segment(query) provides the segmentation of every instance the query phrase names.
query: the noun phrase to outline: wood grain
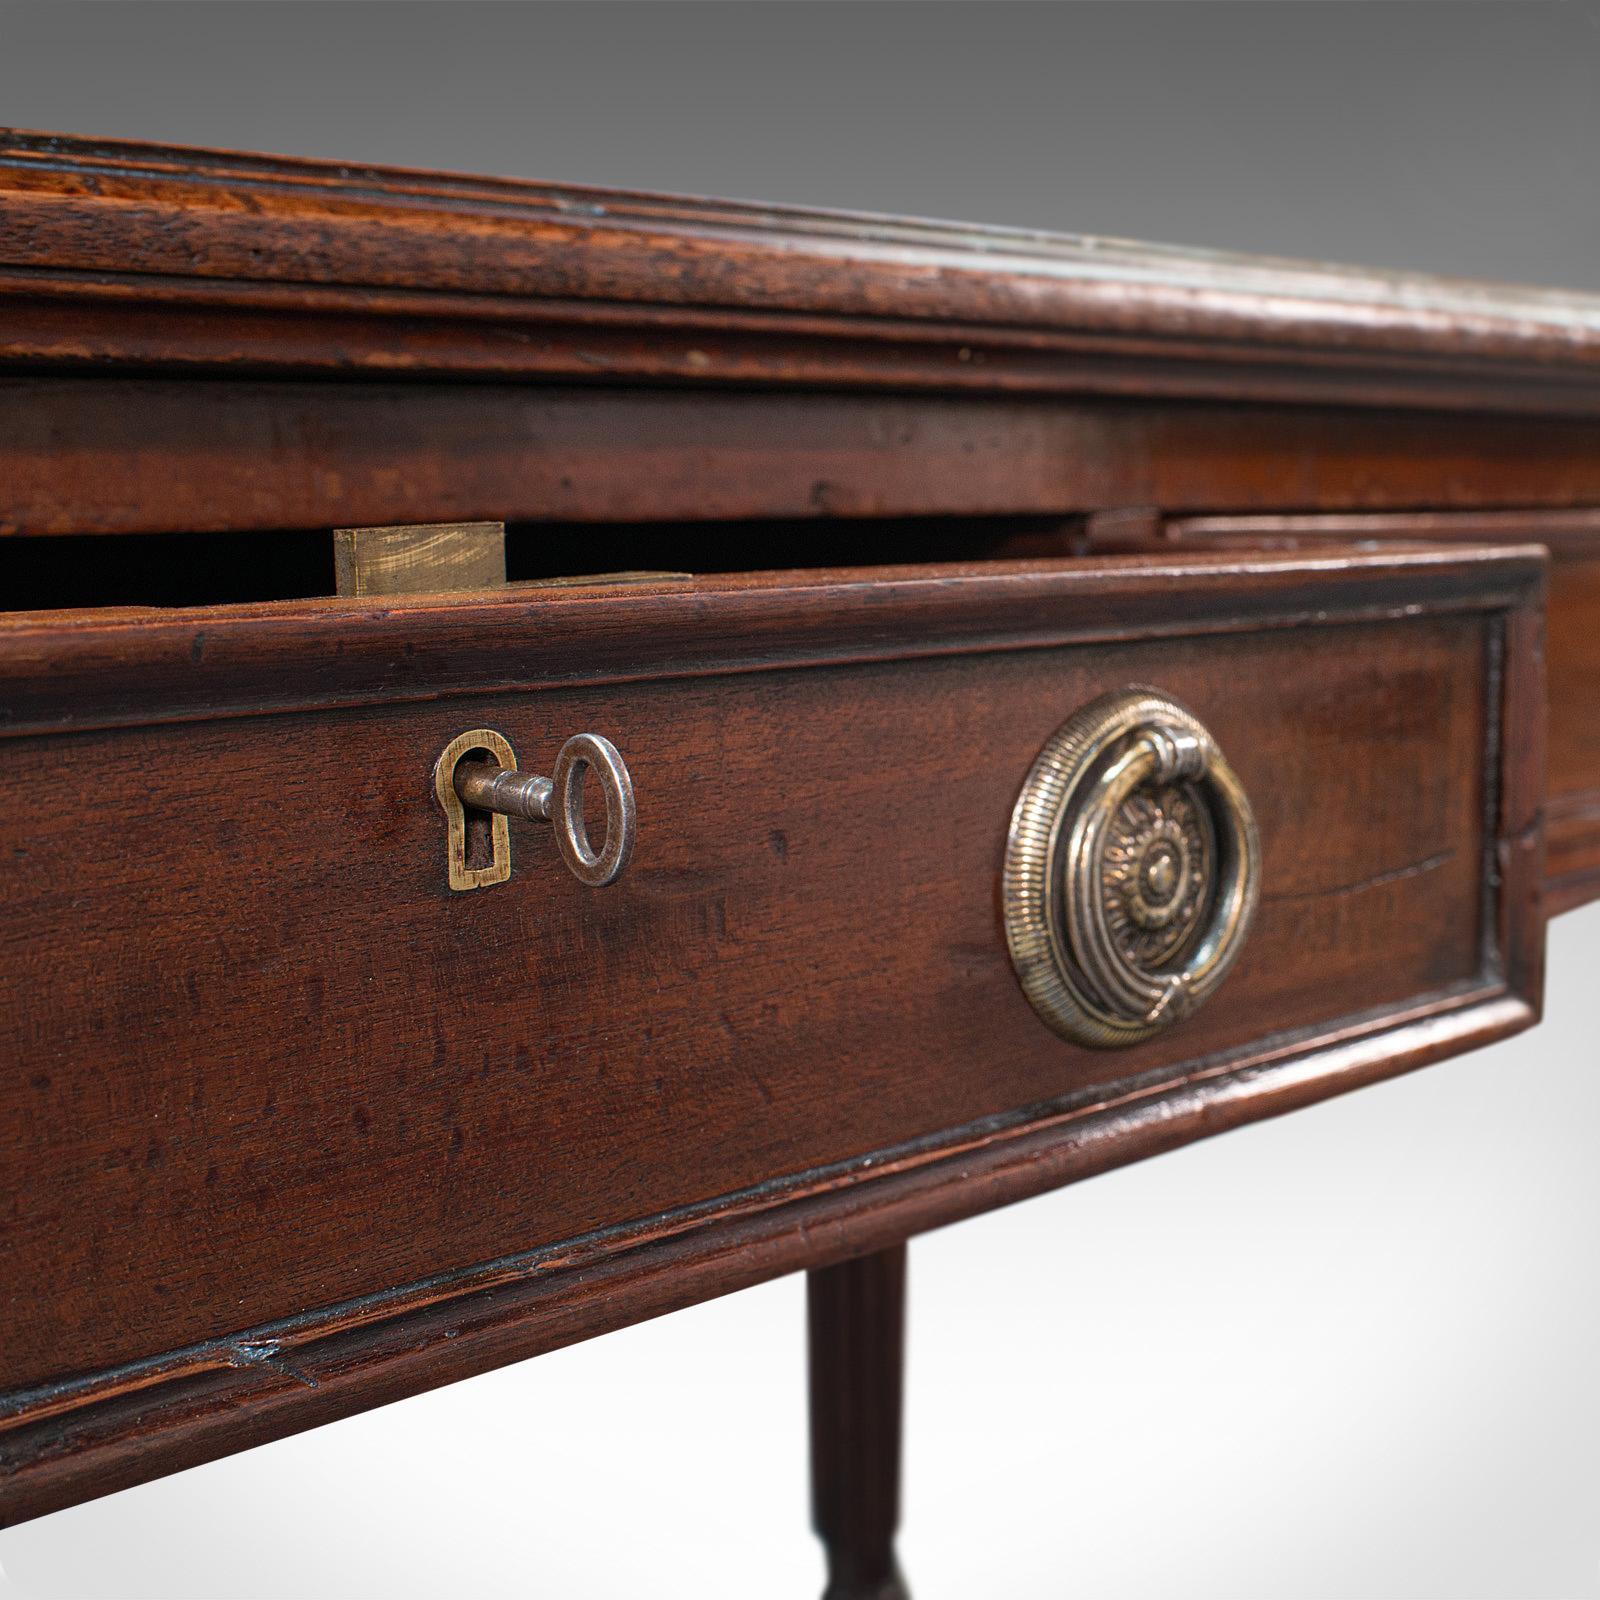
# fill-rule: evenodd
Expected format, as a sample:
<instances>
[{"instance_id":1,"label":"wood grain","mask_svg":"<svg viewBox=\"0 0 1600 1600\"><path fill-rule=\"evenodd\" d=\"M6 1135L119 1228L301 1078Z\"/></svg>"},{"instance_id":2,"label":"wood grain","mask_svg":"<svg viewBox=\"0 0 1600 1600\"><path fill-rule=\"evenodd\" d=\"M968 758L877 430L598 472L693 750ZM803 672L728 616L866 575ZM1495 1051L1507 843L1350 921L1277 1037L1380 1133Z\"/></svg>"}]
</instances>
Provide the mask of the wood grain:
<instances>
[{"instance_id":1,"label":"wood grain","mask_svg":"<svg viewBox=\"0 0 1600 1600\"><path fill-rule=\"evenodd\" d=\"M896 516L974 518L1158 506L1173 512L1586 506L1600 503L1600 421L1162 402L1140 404L1019 398L627 389L425 382L319 382L0 376L0 534L274 530L449 521L712 522L736 518L810 518L837 534L841 521ZM610 567L603 528L579 571ZM692 570L700 563L674 556L662 564ZM715 530L685 528L686 545Z\"/></svg>"},{"instance_id":2,"label":"wood grain","mask_svg":"<svg viewBox=\"0 0 1600 1600\"><path fill-rule=\"evenodd\" d=\"M1108 240L414 172L15 132L0 138L0 293L10 300L0 355L16 363L489 376L576 375L639 380L1154 394L1588 414L1600 409L1600 302L1589 296L1151 247Z\"/></svg>"},{"instance_id":3,"label":"wood grain","mask_svg":"<svg viewBox=\"0 0 1600 1600\"><path fill-rule=\"evenodd\" d=\"M0 601L0 1048L17 1069L0 1080L0 1523L35 1515L786 1272L811 1269L817 1515L840 1595L892 1594L904 1240L922 1230L1476 1047L1538 1019L1545 914L1600 890L1600 299L1012 231L0 132ZM1085 699L1134 681L1175 692L1209 724L1254 800L1266 863L1259 926L1222 992L1169 1034L1119 1056L1065 1046L1027 1008L1006 959L995 886L1011 799L1044 738ZM519 829L509 881L452 895L430 765L453 734L498 728L535 771L577 730L613 737L634 771L641 835L630 873L599 895L574 883L540 834ZM499 594L322 594L328 529L492 521L548 557ZM623 584L564 575L655 567Z\"/></svg>"},{"instance_id":4,"label":"wood grain","mask_svg":"<svg viewBox=\"0 0 1600 1600\"><path fill-rule=\"evenodd\" d=\"M443 597L395 596L377 602L339 599L212 607L0 615L0 735L425 700L487 692L773 670L800 664L833 664L1277 628L1313 623L1330 606L1351 620L1543 603L1545 559L1538 546L1325 548L1302 556L1253 549L1054 561L1021 561L628 579Z\"/></svg>"},{"instance_id":5,"label":"wood grain","mask_svg":"<svg viewBox=\"0 0 1600 1600\"><path fill-rule=\"evenodd\" d=\"M1310 1063L1292 1040L1191 1074L1186 1080L1021 1124L984 1129L942 1150L909 1152L876 1168L868 1186L834 1173L784 1191L697 1210L647 1228L440 1279L409 1294L250 1332L250 1337L195 1346L82 1383L55 1385L30 1398L30 1413L0 1437L0 1523L14 1523L798 1270L812 1269L1058 1186L1490 1044L1537 1021L1536 1007L1517 995L1480 992L1433 1001L1374 1023L1355 1023L1320 1040Z\"/></svg>"},{"instance_id":6,"label":"wood grain","mask_svg":"<svg viewBox=\"0 0 1600 1600\"><path fill-rule=\"evenodd\" d=\"M1600 511L1521 511L1223 517L1148 517L1138 521L1103 518L1092 524L1085 543L1101 550L1253 549L1307 547L1358 540L1431 540L1449 544L1505 539L1538 541L1551 552L1545 653L1549 715L1546 824L1550 911L1565 911L1600 895L1600 617Z\"/></svg>"},{"instance_id":7,"label":"wood grain","mask_svg":"<svg viewBox=\"0 0 1600 1600\"><path fill-rule=\"evenodd\" d=\"M1193 559L1181 593L1136 564L927 576L907 585L750 579L696 595L549 591L552 629L521 635L553 660L586 633L601 655L619 612L646 680L437 695L427 675L391 683L392 704L162 723L183 695L149 626L126 632L122 691L149 704L145 725L12 738L0 746L13 888L0 950L7 1052L29 1063L0 1106L6 1228L5 1515L20 1516L243 1437L205 1399L283 1369L310 1417L458 1369L448 1348L422 1359L431 1308L538 1290L617 1251L705 1249L668 1284L647 1271L637 1304L587 1304L574 1329L826 1259L836 1234L790 1239L786 1206L856 1206L896 1172L947 1216L1395 1069L1529 1020L1537 1001L1538 559L1438 551L1413 557ZM1208 722L1258 804L1266 882L1258 930L1222 994L1163 1040L1113 1058L1064 1046L1036 1022L1007 965L993 888L1014 788L1049 731L1084 699L1131 680L1173 688ZM523 835L512 882L463 897L445 887L428 768L453 731L499 726L529 762L580 727L615 738L635 774L641 842L628 877L597 896ZM274 655L340 697L303 646L318 608L243 619L264 683ZM119 828L85 834L74 811L26 804L44 764L91 773ZM69 622L0 630L0 655L38 667L45 633L62 653L100 630ZM449 611L419 601L372 618L390 660ZM465 1360L511 1359L555 1335L520 1312ZM389 1324L410 1326L406 1371L348 1353ZM362 626L336 601L320 623L359 676ZM1374 583L1387 573L1410 597L1402 616L1373 618ZM267 1432L297 1426L287 1394L243 1423ZM301 1358L321 1348L351 1377L329 1392ZM763 656L761 617L788 628L786 661ZM1010 1176L986 1189L970 1156L989 1149ZM1144 637L1096 643L1113 593L1117 629ZM700 656L686 660L676 617L698 624ZM129 1454L129 1426L160 1436L150 1452ZM1054 1129L1017 1168L1015 1139Z\"/></svg>"}]
</instances>

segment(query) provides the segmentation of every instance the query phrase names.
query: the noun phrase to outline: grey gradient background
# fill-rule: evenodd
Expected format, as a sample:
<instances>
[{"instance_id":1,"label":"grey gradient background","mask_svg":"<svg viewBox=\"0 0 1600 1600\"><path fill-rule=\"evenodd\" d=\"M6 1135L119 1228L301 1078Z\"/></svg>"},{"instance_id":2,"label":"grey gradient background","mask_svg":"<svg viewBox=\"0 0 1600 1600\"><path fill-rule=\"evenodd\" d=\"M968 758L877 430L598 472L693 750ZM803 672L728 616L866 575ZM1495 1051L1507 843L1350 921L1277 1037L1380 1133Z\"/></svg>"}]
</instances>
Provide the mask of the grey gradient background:
<instances>
[{"instance_id":1,"label":"grey gradient background","mask_svg":"<svg viewBox=\"0 0 1600 1600\"><path fill-rule=\"evenodd\" d=\"M920 1600L996 1595L1312 1600L1547 1600L1600 1595L1600 1258L1596 1019L1600 906L1554 925L1546 1026L1501 1047L929 1236L914 1245L904 1559ZM1600 11L1576 4L677 5L0 4L0 121L19 126L933 215L1600 289ZM0 1594L169 1600L309 1596L808 1597L818 1592L822 1563L806 1530L801 1281L788 1279L0 1534Z\"/></svg>"}]
</instances>

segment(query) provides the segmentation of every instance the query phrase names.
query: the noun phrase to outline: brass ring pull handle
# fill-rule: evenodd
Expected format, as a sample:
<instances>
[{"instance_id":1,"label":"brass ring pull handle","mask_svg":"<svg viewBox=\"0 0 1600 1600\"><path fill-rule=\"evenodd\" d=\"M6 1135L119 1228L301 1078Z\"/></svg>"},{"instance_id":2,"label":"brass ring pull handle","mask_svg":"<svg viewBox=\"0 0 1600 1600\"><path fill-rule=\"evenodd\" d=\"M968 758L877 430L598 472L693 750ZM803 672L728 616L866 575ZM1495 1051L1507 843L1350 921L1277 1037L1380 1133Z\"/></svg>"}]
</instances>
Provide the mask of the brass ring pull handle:
<instances>
[{"instance_id":1,"label":"brass ring pull handle","mask_svg":"<svg viewBox=\"0 0 1600 1600\"><path fill-rule=\"evenodd\" d=\"M552 822L560 855L573 875L591 888L612 884L628 864L636 837L636 810L630 773L615 745L600 735L584 732L568 739L557 754L552 777L515 771L510 745L491 730L477 730L454 739L437 765L439 797L450 815L450 802L495 816ZM599 782L607 810L604 846L597 852L590 843L584 815L583 793L586 776L592 771ZM503 869L479 869L476 882L465 881L475 874L463 864L459 873L452 856L452 887L477 887L509 876L509 844L507 840Z\"/></svg>"},{"instance_id":2,"label":"brass ring pull handle","mask_svg":"<svg viewBox=\"0 0 1600 1600\"><path fill-rule=\"evenodd\" d=\"M1188 1014L1215 990L1239 954L1258 902L1260 849L1251 809L1239 780L1202 724L1180 704L1152 690L1134 688L1103 697L1078 712L1053 735L1033 765L1014 807L1006 850L1002 890L1007 941L1023 990L1044 1021L1069 1040L1098 1047L1124 1046L1149 1037Z\"/></svg>"}]
</instances>

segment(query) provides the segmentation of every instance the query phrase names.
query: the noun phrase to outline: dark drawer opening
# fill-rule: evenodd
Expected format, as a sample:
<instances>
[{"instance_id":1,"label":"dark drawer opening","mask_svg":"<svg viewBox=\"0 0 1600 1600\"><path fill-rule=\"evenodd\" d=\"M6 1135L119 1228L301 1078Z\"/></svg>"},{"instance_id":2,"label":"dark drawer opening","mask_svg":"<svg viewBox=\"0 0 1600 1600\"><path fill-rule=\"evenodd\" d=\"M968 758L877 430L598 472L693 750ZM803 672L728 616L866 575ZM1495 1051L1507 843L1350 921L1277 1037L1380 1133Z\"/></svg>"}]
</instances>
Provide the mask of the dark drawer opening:
<instances>
[{"instance_id":1,"label":"dark drawer opening","mask_svg":"<svg viewBox=\"0 0 1600 1600\"><path fill-rule=\"evenodd\" d=\"M506 575L509 583L534 583L613 574L715 573L1045 558L1084 553L1084 518L1027 516L990 518L949 517L606 523L520 522L506 528ZM268 532L179 532L155 534L20 536L0 539L0 612L120 607L186 607L314 598L336 593L332 530L293 529Z\"/></svg>"}]
</instances>

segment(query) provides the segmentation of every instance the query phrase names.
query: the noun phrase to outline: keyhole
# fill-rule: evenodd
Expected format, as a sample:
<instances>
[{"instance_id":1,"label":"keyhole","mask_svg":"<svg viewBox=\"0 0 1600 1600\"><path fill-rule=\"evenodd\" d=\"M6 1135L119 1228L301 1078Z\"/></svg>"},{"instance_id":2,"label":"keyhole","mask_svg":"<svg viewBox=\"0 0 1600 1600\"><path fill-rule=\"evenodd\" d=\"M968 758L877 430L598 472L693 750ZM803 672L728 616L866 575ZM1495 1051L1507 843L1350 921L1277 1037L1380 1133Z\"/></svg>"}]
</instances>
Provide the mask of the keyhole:
<instances>
[{"instance_id":1,"label":"keyhole","mask_svg":"<svg viewBox=\"0 0 1600 1600\"><path fill-rule=\"evenodd\" d=\"M446 861L448 882L451 890L473 890L508 881L511 871L511 843L506 817L476 806L464 805L456 790L455 780L462 763L470 763L493 772L515 772L516 755L502 734L482 727L456 737L436 760L433 774L435 795L446 820Z\"/></svg>"},{"instance_id":2,"label":"keyhole","mask_svg":"<svg viewBox=\"0 0 1600 1600\"><path fill-rule=\"evenodd\" d=\"M465 835L465 865L469 871L480 871L492 865L494 848L493 835L493 814L478 807L462 804ZM500 767L491 751L480 748L467 751L455 766L478 762L494 769Z\"/></svg>"}]
</instances>

